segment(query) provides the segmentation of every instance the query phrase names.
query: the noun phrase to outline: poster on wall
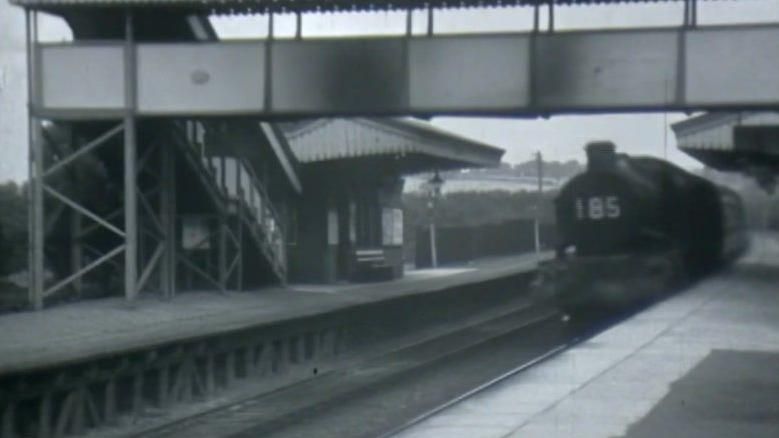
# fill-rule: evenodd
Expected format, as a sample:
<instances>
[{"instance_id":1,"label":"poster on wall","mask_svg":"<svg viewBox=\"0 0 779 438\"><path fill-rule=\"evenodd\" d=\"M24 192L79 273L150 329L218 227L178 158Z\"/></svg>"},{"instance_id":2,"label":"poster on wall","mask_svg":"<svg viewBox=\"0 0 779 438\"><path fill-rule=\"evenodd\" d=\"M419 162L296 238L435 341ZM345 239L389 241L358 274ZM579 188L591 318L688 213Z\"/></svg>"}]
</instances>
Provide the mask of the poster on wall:
<instances>
[{"instance_id":1,"label":"poster on wall","mask_svg":"<svg viewBox=\"0 0 779 438\"><path fill-rule=\"evenodd\" d=\"M402 209L394 208L384 208L382 211L382 243L386 246L399 246L403 244L403 213Z\"/></svg>"},{"instance_id":2,"label":"poster on wall","mask_svg":"<svg viewBox=\"0 0 779 438\"><path fill-rule=\"evenodd\" d=\"M182 232L181 245L184 250L206 250L210 249L210 232L206 218L197 216L186 216L182 218Z\"/></svg>"},{"instance_id":3,"label":"poster on wall","mask_svg":"<svg viewBox=\"0 0 779 438\"><path fill-rule=\"evenodd\" d=\"M393 209L393 245L399 246L403 245L403 210L398 208Z\"/></svg>"},{"instance_id":4,"label":"poster on wall","mask_svg":"<svg viewBox=\"0 0 779 438\"><path fill-rule=\"evenodd\" d=\"M338 216L337 212L333 207L328 211L327 218L327 241L329 245L336 245L339 243L338 234Z\"/></svg>"},{"instance_id":5,"label":"poster on wall","mask_svg":"<svg viewBox=\"0 0 779 438\"><path fill-rule=\"evenodd\" d=\"M357 239L356 238L356 228L357 212L357 208L356 204L353 200L349 205L349 238L351 243L355 243Z\"/></svg>"},{"instance_id":6,"label":"poster on wall","mask_svg":"<svg viewBox=\"0 0 779 438\"><path fill-rule=\"evenodd\" d=\"M392 209L386 208L382 208L382 245L391 245L393 228L392 227Z\"/></svg>"}]
</instances>

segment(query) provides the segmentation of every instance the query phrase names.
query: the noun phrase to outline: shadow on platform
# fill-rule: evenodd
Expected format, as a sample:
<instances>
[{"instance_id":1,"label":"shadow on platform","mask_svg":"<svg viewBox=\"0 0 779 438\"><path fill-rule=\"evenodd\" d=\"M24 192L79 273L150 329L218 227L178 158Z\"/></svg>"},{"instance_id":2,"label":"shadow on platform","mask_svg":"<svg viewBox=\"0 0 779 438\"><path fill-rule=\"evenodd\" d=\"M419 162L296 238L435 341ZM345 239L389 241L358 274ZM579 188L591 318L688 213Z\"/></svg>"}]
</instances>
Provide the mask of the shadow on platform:
<instances>
[{"instance_id":1,"label":"shadow on platform","mask_svg":"<svg viewBox=\"0 0 779 438\"><path fill-rule=\"evenodd\" d=\"M628 438L653 438L661 436L682 438L779 437L779 374L777 368L779 353L723 350L713 350L706 358L682 378L671 385L671 391L641 421L633 425L623 437Z\"/></svg>"}]
</instances>

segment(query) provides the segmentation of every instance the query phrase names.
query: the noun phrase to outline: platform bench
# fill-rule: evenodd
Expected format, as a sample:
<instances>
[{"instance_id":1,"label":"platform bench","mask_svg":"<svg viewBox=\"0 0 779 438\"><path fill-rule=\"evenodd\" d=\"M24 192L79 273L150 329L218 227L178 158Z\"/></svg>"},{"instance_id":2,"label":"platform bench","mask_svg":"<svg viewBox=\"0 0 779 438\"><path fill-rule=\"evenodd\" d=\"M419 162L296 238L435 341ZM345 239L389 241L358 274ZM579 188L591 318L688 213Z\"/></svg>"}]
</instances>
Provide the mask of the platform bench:
<instances>
[{"instance_id":1,"label":"platform bench","mask_svg":"<svg viewBox=\"0 0 779 438\"><path fill-rule=\"evenodd\" d=\"M387 262L383 249L357 249L355 252L355 266L352 277L353 281L379 281L390 280L394 278L394 267Z\"/></svg>"}]
</instances>

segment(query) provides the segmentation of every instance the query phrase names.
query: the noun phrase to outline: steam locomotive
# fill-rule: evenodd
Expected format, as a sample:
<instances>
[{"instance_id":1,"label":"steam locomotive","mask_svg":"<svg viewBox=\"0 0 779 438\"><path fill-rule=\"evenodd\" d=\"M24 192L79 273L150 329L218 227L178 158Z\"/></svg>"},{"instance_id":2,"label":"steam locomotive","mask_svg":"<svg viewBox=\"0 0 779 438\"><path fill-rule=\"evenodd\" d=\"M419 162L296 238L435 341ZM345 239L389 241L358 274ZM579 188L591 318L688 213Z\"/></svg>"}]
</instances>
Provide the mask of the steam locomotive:
<instances>
[{"instance_id":1,"label":"steam locomotive","mask_svg":"<svg viewBox=\"0 0 779 438\"><path fill-rule=\"evenodd\" d=\"M569 181L562 189L555 202L559 240L556 259L540 268L541 283L561 306L569 310L580 310L592 307L602 308L620 308L655 295L687 280L698 278L738 256L748 245L742 201L736 193L690 173L664 160L619 154L612 142L595 142L587 145L587 170Z\"/></svg>"}]
</instances>

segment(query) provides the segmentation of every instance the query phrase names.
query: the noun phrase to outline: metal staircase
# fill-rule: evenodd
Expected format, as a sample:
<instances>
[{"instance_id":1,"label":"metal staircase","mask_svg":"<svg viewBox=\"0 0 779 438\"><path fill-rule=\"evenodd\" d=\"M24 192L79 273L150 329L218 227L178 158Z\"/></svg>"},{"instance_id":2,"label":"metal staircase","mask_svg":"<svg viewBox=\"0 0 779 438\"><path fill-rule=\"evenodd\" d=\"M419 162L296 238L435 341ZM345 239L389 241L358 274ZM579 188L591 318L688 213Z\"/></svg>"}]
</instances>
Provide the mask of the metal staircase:
<instances>
[{"instance_id":1,"label":"metal staircase","mask_svg":"<svg viewBox=\"0 0 779 438\"><path fill-rule=\"evenodd\" d=\"M274 206L265 186L260 180L252 166L246 159L222 154L217 150L207 150L203 143L191 140L185 135L181 135L176 143L189 167L194 171L219 210L226 213L232 218L237 219L241 227L233 240L241 240L244 229L248 232L248 236L257 246L267 261L279 282L284 283L287 277L287 262L284 233L281 217ZM235 263L231 263L227 271L232 271ZM185 134L180 129L179 134Z\"/></svg>"}]
</instances>

